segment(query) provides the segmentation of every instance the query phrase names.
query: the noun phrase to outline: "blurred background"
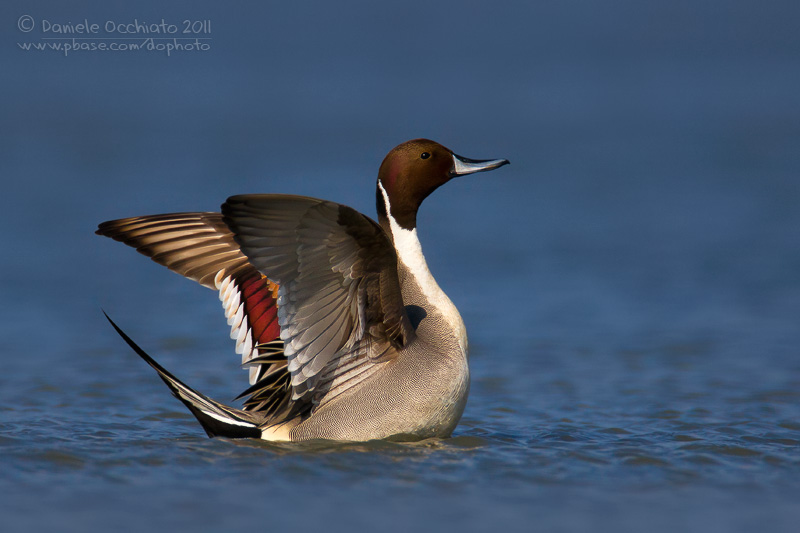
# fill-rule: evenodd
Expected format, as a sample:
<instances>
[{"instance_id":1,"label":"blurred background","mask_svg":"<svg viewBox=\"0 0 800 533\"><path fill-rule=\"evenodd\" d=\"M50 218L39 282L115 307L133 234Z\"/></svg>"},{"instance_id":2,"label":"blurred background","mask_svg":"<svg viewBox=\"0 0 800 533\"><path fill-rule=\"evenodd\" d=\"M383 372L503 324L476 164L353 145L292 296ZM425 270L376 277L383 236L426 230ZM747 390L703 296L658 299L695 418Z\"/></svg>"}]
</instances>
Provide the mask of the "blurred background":
<instances>
[{"instance_id":1,"label":"blurred background","mask_svg":"<svg viewBox=\"0 0 800 533\"><path fill-rule=\"evenodd\" d=\"M2 223L0 425L2 514L7 531L94 529L113 523L124 529L287 527L299 519L329 528L450 526L463 531L497 527L530 531L533 523L554 531L618 530L793 531L800 518L800 358L800 32L800 3L785 1L340 2L266 3L148 2L4 2L0 8ZM471 335L473 386L464 420L450 441L412 445L375 444L303 450L206 440L199 427L105 323L101 307L162 363L197 389L225 402L245 386L214 295L94 232L102 220L162 212L214 210L232 194L270 192L310 195L344 203L374 217L374 183L381 160L393 146L416 136L434 139L467 158L510 158L511 166L454 182L428 198L419 215L420 237L433 274L461 311ZM58 32L82 23L99 25L95 35ZM85 50L101 44L139 50Z\"/></svg>"}]
</instances>

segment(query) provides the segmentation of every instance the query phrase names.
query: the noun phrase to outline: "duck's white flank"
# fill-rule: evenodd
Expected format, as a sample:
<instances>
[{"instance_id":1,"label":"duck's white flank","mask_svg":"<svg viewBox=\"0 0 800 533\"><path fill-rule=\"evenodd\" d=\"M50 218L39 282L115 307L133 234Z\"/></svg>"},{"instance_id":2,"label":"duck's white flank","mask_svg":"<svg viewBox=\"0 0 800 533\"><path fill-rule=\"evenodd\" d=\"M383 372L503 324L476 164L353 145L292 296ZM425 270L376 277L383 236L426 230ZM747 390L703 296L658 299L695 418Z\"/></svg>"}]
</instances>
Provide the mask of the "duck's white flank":
<instances>
[{"instance_id":1,"label":"duck's white flank","mask_svg":"<svg viewBox=\"0 0 800 533\"><path fill-rule=\"evenodd\" d=\"M416 281L427 299L441 314L452 328L457 337L462 352L466 356L468 352L468 345L465 326L462 318L456 307L436 282L429 269L421 248L416 229L408 230L401 227L391 214L389 197L379 180L378 185L382 193L395 247L400 261L404 264Z\"/></svg>"},{"instance_id":2,"label":"duck's white flank","mask_svg":"<svg viewBox=\"0 0 800 533\"><path fill-rule=\"evenodd\" d=\"M276 425L267 427L262 429L262 434L261 439L268 441L275 441L279 442L284 441L291 441L291 430L295 424L287 423L282 423Z\"/></svg>"}]
</instances>

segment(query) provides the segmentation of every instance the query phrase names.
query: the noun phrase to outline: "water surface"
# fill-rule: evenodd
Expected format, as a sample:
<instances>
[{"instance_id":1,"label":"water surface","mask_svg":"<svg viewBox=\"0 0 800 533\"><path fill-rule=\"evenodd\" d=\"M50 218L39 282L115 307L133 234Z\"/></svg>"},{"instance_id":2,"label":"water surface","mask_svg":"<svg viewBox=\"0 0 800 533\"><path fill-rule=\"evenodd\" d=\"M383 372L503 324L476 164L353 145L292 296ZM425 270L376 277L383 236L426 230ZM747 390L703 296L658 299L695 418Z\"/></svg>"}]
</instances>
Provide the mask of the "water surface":
<instances>
[{"instance_id":1,"label":"water surface","mask_svg":"<svg viewBox=\"0 0 800 533\"><path fill-rule=\"evenodd\" d=\"M800 240L800 78L795 3L709 2L702 7L619 1L596 7L575 3L541 6L404 3L402 11L388 5L217 7L209 4L66 7L60 3L4 3L2 113L3 236L0 402L0 511L4 531L170 530L318 529L576 531L795 531L800 518ZM450 183L425 202L418 222L431 271L462 312L470 334L472 390L464 418L451 439L406 443L280 445L206 438L196 421L106 324L101 307L167 368L208 395L227 402L245 387L215 295L170 273L117 243L92 235L97 223L117 217L185 210L215 210L229 194L278 191L324 197L374 215L374 178L383 155L400 141L421 136L434 138L469 158L510 158L510 167ZM177 55L101 53L63 55L21 51L16 42L43 37L39 30L22 35L15 23L23 13L41 19L213 19L210 53Z\"/></svg>"}]
</instances>

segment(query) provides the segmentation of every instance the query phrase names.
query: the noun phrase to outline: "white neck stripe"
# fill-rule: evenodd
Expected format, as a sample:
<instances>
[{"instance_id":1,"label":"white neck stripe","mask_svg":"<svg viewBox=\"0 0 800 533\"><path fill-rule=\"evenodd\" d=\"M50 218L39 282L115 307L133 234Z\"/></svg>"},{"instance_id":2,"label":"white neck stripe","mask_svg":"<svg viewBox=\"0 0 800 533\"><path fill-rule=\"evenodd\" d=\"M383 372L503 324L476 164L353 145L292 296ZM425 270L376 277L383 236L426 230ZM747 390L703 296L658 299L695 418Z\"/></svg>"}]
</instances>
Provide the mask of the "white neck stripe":
<instances>
[{"instance_id":1,"label":"white neck stripe","mask_svg":"<svg viewBox=\"0 0 800 533\"><path fill-rule=\"evenodd\" d=\"M380 182L377 183L382 193L393 239L398 258L402 262L421 289L428 302L438 310L452 328L458 338L463 352L466 353L466 331L461 317L456 307L438 285L431 273L425 260L417 234L416 228L409 230L401 227L391 214L390 203L388 195Z\"/></svg>"}]
</instances>

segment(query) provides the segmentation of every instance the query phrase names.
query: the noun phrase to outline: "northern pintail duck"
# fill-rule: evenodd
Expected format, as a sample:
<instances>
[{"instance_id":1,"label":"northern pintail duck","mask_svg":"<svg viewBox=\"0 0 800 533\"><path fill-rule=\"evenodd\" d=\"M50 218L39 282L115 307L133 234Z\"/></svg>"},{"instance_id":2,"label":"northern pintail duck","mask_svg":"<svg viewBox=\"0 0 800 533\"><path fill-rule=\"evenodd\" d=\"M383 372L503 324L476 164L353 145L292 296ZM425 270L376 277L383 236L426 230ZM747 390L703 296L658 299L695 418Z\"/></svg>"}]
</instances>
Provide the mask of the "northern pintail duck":
<instances>
[{"instance_id":1,"label":"northern pintail duck","mask_svg":"<svg viewBox=\"0 0 800 533\"><path fill-rule=\"evenodd\" d=\"M462 415L469 389L468 348L464 323L456 307L440 288L428 268L416 232L416 215L421 202L433 191L455 177L495 169L508 163L506 159L474 160L461 157L436 142L418 138L393 148L380 167L376 189L378 222L345 205L308 197L273 194L232 196L222 206L221 213L201 212L134 217L101 223L96 233L126 243L165 267L217 291L251 385L238 398L245 398L243 409L226 406L195 391L158 364L112 322L115 329L152 368L200 422L209 436L287 441L318 439L357 441L394 437L449 437Z\"/></svg>"}]
</instances>

